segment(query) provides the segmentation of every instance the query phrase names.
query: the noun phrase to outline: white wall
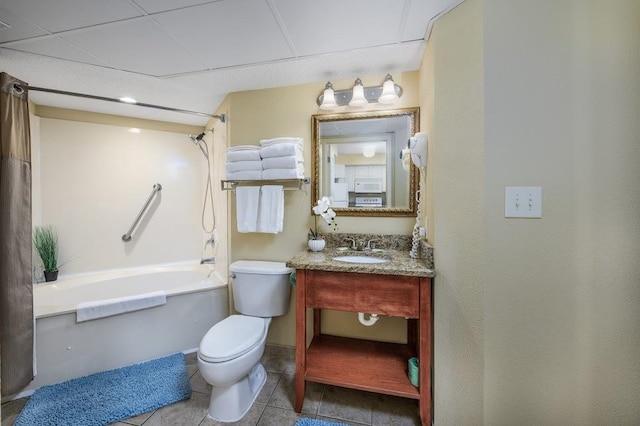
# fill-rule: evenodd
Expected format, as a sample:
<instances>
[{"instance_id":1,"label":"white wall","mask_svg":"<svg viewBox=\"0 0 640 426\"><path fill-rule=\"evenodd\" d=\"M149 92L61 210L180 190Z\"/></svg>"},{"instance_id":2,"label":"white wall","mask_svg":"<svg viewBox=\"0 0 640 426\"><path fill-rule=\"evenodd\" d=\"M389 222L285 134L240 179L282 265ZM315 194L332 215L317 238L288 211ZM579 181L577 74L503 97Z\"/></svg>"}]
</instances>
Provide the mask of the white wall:
<instances>
[{"instance_id":1,"label":"white wall","mask_svg":"<svg viewBox=\"0 0 640 426\"><path fill-rule=\"evenodd\" d=\"M67 274L125 267L200 259L202 252L201 214L203 191L203 172L205 165L202 154L188 139L187 134L143 129L139 134L130 133L126 127L47 118L40 118L40 163L41 209L40 216L42 224L55 226L59 232L60 260L75 258L61 269L61 274ZM124 243L120 238L129 228L150 194L154 183L162 184L162 190L134 232L131 242Z\"/></svg>"}]
</instances>

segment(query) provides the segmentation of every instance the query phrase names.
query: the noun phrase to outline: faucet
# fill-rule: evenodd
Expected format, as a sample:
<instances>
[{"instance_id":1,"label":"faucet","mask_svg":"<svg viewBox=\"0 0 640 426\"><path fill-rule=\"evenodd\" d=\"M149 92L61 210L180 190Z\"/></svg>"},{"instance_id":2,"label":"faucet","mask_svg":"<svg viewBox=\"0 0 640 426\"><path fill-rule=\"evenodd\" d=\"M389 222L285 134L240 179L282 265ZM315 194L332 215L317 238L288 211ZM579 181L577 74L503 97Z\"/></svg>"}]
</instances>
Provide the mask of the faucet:
<instances>
[{"instance_id":1,"label":"faucet","mask_svg":"<svg viewBox=\"0 0 640 426\"><path fill-rule=\"evenodd\" d=\"M205 258L201 259L200 264L215 264L215 257L208 257L210 258Z\"/></svg>"},{"instance_id":2,"label":"faucet","mask_svg":"<svg viewBox=\"0 0 640 426\"><path fill-rule=\"evenodd\" d=\"M364 246L364 250L370 250L374 248L374 247L371 246L371 243L373 243L377 242L377 240L371 239L372 240L368 240L365 247Z\"/></svg>"},{"instance_id":3,"label":"faucet","mask_svg":"<svg viewBox=\"0 0 640 426\"><path fill-rule=\"evenodd\" d=\"M358 246L356 240L353 238L347 238L344 240L352 242L351 243L351 247L349 247L353 250L358 250Z\"/></svg>"}]
</instances>

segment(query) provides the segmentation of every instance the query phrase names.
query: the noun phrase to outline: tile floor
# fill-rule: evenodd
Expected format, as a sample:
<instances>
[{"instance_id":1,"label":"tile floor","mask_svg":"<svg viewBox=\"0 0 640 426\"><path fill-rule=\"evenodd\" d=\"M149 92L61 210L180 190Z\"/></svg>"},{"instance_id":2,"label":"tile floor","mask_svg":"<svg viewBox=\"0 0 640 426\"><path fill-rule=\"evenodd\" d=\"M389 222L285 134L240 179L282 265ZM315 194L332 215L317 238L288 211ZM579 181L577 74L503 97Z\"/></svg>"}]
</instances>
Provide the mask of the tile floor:
<instances>
[{"instance_id":1,"label":"tile floor","mask_svg":"<svg viewBox=\"0 0 640 426\"><path fill-rule=\"evenodd\" d=\"M293 411L295 359L294 348L279 346L267 345L262 361L268 373L268 379L263 389L247 415L237 423L222 423L211 420L206 416L211 387L203 380L198 371L195 353L185 356L192 389L191 398L117 423L111 426L214 426L218 425L265 426L293 426L298 418L304 417L321 419L326 421L344 423L354 426L364 425L375 426L411 426L420 425L418 413L417 401L401 398L313 383L308 383L302 414ZM8 402L2 404L2 417L1 426L11 426L26 402L27 398Z\"/></svg>"}]
</instances>

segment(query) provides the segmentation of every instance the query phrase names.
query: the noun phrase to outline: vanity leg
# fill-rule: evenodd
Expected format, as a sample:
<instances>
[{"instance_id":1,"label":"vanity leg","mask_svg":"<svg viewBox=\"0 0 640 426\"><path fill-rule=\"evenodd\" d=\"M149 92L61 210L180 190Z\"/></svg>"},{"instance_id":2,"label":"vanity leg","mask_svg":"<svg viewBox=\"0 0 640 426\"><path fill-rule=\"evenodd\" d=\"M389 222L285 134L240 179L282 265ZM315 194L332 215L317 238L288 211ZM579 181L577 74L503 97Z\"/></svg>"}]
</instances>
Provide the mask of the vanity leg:
<instances>
[{"instance_id":1,"label":"vanity leg","mask_svg":"<svg viewBox=\"0 0 640 426\"><path fill-rule=\"evenodd\" d=\"M314 337L319 337L321 333L321 309L314 309L313 312L313 319L314 333Z\"/></svg>"},{"instance_id":2,"label":"vanity leg","mask_svg":"<svg viewBox=\"0 0 640 426\"><path fill-rule=\"evenodd\" d=\"M420 283L420 317L419 324L418 353L420 365L419 372L420 394L419 409L422 425L429 426L432 424L432 384L431 380L432 358L432 319L431 278L421 278Z\"/></svg>"},{"instance_id":3,"label":"vanity leg","mask_svg":"<svg viewBox=\"0 0 640 426\"><path fill-rule=\"evenodd\" d=\"M296 288L295 292L296 298L296 362L295 385L295 402L294 411L301 413L305 394L306 354L306 308L305 306L306 292L305 280L306 276L305 270L297 270L296 275Z\"/></svg>"}]
</instances>

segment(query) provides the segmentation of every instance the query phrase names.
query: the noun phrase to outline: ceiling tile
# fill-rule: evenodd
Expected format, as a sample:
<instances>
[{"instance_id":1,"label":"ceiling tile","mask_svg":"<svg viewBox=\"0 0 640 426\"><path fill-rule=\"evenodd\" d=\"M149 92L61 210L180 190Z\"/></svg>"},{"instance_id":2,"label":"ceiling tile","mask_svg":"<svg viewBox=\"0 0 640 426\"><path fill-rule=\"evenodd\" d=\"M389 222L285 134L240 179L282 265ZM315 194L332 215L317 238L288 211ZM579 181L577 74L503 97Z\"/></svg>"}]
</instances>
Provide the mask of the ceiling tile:
<instances>
[{"instance_id":1,"label":"ceiling tile","mask_svg":"<svg viewBox=\"0 0 640 426\"><path fill-rule=\"evenodd\" d=\"M455 3L450 0L431 0L427 1L419 0L413 0L410 3L406 24L402 34L402 41L409 41L423 39L426 35L426 31L429 25L429 21L442 12L450 9L453 7L452 3L458 4L464 0L457 0Z\"/></svg>"},{"instance_id":2,"label":"ceiling tile","mask_svg":"<svg viewBox=\"0 0 640 426\"><path fill-rule=\"evenodd\" d=\"M302 2L298 0L273 0L277 10L283 21L287 31L292 40L297 54L302 56L355 49L397 43L399 34L404 2L396 0L352 0L348 1L334 0L319 2ZM365 9L367 13L361 13Z\"/></svg>"},{"instance_id":3,"label":"ceiling tile","mask_svg":"<svg viewBox=\"0 0 640 426\"><path fill-rule=\"evenodd\" d=\"M34 25L24 20L6 9L0 7L0 20L11 26L7 28L0 29L0 43L23 39L47 34L46 32Z\"/></svg>"},{"instance_id":4,"label":"ceiling tile","mask_svg":"<svg viewBox=\"0 0 640 426\"><path fill-rule=\"evenodd\" d=\"M109 66L109 64L103 62L98 59L91 56L60 38L52 37L18 43L11 46L11 48L25 52L54 57L66 60L88 64L103 66Z\"/></svg>"},{"instance_id":5,"label":"ceiling tile","mask_svg":"<svg viewBox=\"0 0 640 426\"><path fill-rule=\"evenodd\" d=\"M276 60L291 57L292 53L280 29L265 0L236 0L216 2L191 8L158 14L152 17L162 25L163 29L196 55L211 68L218 68Z\"/></svg>"},{"instance_id":6,"label":"ceiling tile","mask_svg":"<svg viewBox=\"0 0 640 426\"><path fill-rule=\"evenodd\" d=\"M146 18L120 24L108 25L67 34L63 38L117 68L146 75L161 76L204 70L204 66L195 58L181 48L173 39L169 37L153 22Z\"/></svg>"},{"instance_id":7,"label":"ceiling tile","mask_svg":"<svg viewBox=\"0 0 640 426\"><path fill-rule=\"evenodd\" d=\"M51 32L57 32L125 19L140 16L141 12L127 0L57 0L53 1L31 0L2 0L4 7L22 18Z\"/></svg>"},{"instance_id":8,"label":"ceiling tile","mask_svg":"<svg viewBox=\"0 0 640 426\"><path fill-rule=\"evenodd\" d=\"M136 4L148 13L155 13L179 9L187 7L199 5L212 2L211 0L134 0ZM216 1L221 1L219 0L213 0Z\"/></svg>"}]
</instances>

